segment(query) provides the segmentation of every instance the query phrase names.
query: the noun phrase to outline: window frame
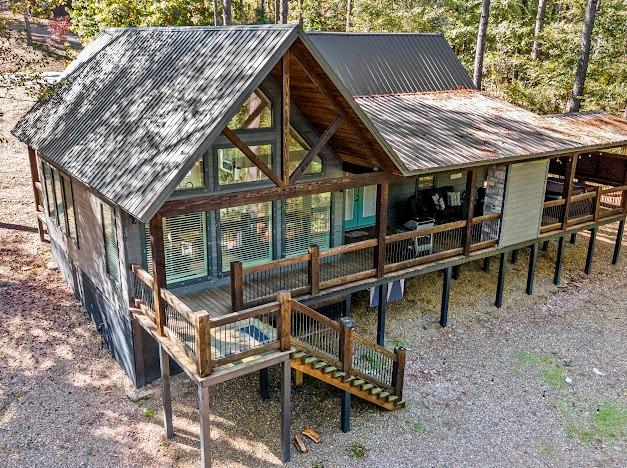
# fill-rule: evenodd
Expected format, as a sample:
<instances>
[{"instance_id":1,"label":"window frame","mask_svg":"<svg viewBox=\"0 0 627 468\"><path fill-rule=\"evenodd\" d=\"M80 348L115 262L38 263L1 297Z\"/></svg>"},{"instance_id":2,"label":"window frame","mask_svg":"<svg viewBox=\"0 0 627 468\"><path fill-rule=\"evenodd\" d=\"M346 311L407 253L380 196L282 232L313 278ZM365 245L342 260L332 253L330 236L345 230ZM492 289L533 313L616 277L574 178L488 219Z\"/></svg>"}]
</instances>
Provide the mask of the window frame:
<instances>
[{"instance_id":1,"label":"window frame","mask_svg":"<svg viewBox=\"0 0 627 468\"><path fill-rule=\"evenodd\" d=\"M213 163L213 178L216 192L225 191L241 190L242 187L249 188L262 187L274 184L264 173L264 179L245 182L237 182L226 184L221 184L219 179L220 173L218 150L231 148L236 149L241 152L237 147L227 140L213 145L211 151ZM272 170L276 171L275 164L275 157L276 143L274 134L266 137L252 140L250 139L242 139L247 146L270 146L270 164L268 165ZM250 161L250 159L242 152L243 157ZM251 160L251 164L254 166L254 164Z\"/></svg>"},{"instance_id":2,"label":"window frame","mask_svg":"<svg viewBox=\"0 0 627 468\"><path fill-rule=\"evenodd\" d=\"M105 270L108 278L115 284L120 284L120 274L121 270L120 267L119 248L117 226L117 220L115 210L115 208L101 201L101 222L102 236L104 247ZM105 224L105 209L110 210L112 225L112 231L115 239L116 261L116 274L114 275L110 270L109 263L107 259L109 254Z\"/></svg>"},{"instance_id":3,"label":"window frame","mask_svg":"<svg viewBox=\"0 0 627 468\"><path fill-rule=\"evenodd\" d=\"M251 127L241 128L233 128L229 125L241 108L250 97L250 95L246 97L246 100L242 104L238 110L229 120L226 124L226 127L235 132L243 135L247 133L264 132L269 132L276 133L278 128L276 120L278 115L276 111L277 104L272 98L259 87L256 87L251 93L251 95L257 93L261 94L262 98L271 104L269 108L271 125L267 127L249 128Z\"/></svg>"},{"instance_id":4,"label":"window frame","mask_svg":"<svg viewBox=\"0 0 627 468\"><path fill-rule=\"evenodd\" d=\"M76 209L74 201L73 185L71 177L66 174L59 172L61 176L60 180L64 209L64 218L66 226L66 234L75 244L77 248L79 247L78 232L78 226L76 214ZM67 200L68 190L71 197L71 206L73 219L73 223L70 222L68 214L68 206L70 206Z\"/></svg>"},{"instance_id":5,"label":"window frame","mask_svg":"<svg viewBox=\"0 0 627 468\"><path fill-rule=\"evenodd\" d=\"M310 163L307 168L299 178L313 178L323 176L325 168L325 164L324 159L321 154L324 148L323 148ZM307 154L311 150L311 146L295 127L291 122L290 124L290 136L295 140L303 147ZM321 168L319 172L308 172L317 157L320 160ZM296 169L302 160L298 161L294 170ZM291 177L293 171L288 168ZM288 157L288 166L290 162Z\"/></svg>"},{"instance_id":6,"label":"window frame","mask_svg":"<svg viewBox=\"0 0 627 468\"><path fill-rule=\"evenodd\" d=\"M188 173L186 173L176 186L173 195L182 195L199 193L204 192L208 190L208 185L207 168L208 164L207 159L207 153L198 158ZM182 181L198 162L198 161L202 161L202 186L187 189L183 188L179 188L178 186Z\"/></svg>"}]
</instances>

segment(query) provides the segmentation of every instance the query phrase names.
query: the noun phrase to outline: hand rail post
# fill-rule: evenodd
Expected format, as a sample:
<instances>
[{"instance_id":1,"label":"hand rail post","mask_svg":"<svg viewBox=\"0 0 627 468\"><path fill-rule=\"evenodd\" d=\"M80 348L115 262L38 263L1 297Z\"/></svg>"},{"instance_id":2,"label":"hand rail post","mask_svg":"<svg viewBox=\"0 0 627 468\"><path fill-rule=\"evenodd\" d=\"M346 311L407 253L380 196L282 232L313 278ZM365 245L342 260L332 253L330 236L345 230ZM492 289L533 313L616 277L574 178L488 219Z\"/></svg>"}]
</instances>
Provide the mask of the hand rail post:
<instances>
[{"instance_id":1,"label":"hand rail post","mask_svg":"<svg viewBox=\"0 0 627 468\"><path fill-rule=\"evenodd\" d=\"M463 254L467 257L470 253L472 244L473 222L477 192L477 170L473 169L469 169L467 176L466 187L467 201L466 226L463 235L462 243L464 250Z\"/></svg>"},{"instance_id":2,"label":"hand rail post","mask_svg":"<svg viewBox=\"0 0 627 468\"><path fill-rule=\"evenodd\" d=\"M392 383L395 391L395 395L402 399L402 395L404 383L404 376L406 356L406 349L403 347L397 347L393 350L396 355L396 359L393 364L392 379Z\"/></svg>"},{"instance_id":3,"label":"hand rail post","mask_svg":"<svg viewBox=\"0 0 627 468\"><path fill-rule=\"evenodd\" d=\"M380 278L385 275L386 252L386 241L388 214L389 182L386 180L377 186L376 211L376 231L377 245L374 251L374 267L376 270L376 276Z\"/></svg>"},{"instance_id":4,"label":"hand rail post","mask_svg":"<svg viewBox=\"0 0 627 468\"><path fill-rule=\"evenodd\" d=\"M311 290L312 295L318 294L320 289L320 250L319 246L314 244L314 245L309 246L309 254L310 256L308 264L308 280Z\"/></svg>"},{"instance_id":5,"label":"hand rail post","mask_svg":"<svg viewBox=\"0 0 627 468\"><path fill-rule=\"evenodd\" d=\"M596 187L596 195L594 213L594 220L597 221L600 219L601 211L602 185L601 187L600 185Z\"/></svg>"},{"instance_id":6,"label":"hand rail post","mask_svg":"<svg viewBox=\"0 0 627 468\"><path fill-rule=\"evenodd\" d=\"M205 311L200 311L195 318L195 358L196 368L198 373L202 378L210 374L212 370L211 355L211 350L210 321L210 317L209 313Z\"/></svg>"},{"instance_id":7,"label":"hand rail post","mask_svg":"<svg viewBox=\"0 0 627 468\"><path fill-rule=\"evenodd\" d=\"M152 255L153 282L152 286L154 301L155 324L158 336L164 336L164 327L166 324L166 306L165 301L161 295L161 289L166 287L165 253L164 249L163 232L163 219L161 215L157 214L150 220L150 239Z\"/></svg>"},{"instance_id":8,"label":"hand rail post","mask_svg":"<svg viewBox=\"0 0 627 468\"><path fill-rule=\"evenodd\" d=\"M280 348L281 351L286 351L290 349L291 345L291 297L290 293L286 291L278 292L277 298L279 305L279 317L278 324Z\"/></svg>"},{"instance_id":9,"label":"hand rail post","mask_svg":"<svg viewBox=\"0 0 627 468\"><path fill-rule=\"evenodd\" d=\"M353 340L353 335L354 323L352 319L348 317L342 317L339 322L342 328L340 335L340 361L342 364L342 370L348 378L352 370Z\"/></svg>"},{"instance_id":10,"label":"hand rail post","mask_svg":"<svg viewBox=\"0 0 627 468\"><path fill-rule=\"evenodd\" d=\"M243 264L239 261L233 261L230 265L230 274L231 276L230 280L231 284L231 302L233 312L243 309Z\"/></svg>"}]
</instances>

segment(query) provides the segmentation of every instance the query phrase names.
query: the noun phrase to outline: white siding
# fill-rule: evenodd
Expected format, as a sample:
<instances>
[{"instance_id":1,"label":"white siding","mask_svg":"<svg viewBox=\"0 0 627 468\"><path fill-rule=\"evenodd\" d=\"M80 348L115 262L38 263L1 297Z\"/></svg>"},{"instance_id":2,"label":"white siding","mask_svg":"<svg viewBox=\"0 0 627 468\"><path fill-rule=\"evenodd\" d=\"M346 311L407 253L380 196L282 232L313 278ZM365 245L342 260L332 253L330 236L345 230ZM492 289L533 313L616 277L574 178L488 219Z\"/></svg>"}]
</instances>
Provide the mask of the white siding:
<instances>
[{"instance_id":1,"label":"white siding","mask_svg":"<svg viewBox=\"0 0 627 468\"><path fill-rule=\"evenodd\" d=\"M539 232L548 166L548 160L543 160L514 164L509 166L507 179L503 215L502 228L499 247L511 245L538 237Z\"/></svg>"}]
</instances>

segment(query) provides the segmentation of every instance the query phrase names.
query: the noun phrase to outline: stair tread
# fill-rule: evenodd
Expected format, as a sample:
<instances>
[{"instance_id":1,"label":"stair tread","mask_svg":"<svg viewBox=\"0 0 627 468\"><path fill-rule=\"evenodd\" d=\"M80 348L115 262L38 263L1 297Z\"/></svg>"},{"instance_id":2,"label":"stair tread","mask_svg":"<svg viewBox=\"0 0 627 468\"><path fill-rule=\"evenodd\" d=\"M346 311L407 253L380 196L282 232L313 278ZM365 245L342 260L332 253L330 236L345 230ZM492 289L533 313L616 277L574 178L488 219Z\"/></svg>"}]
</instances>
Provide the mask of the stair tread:
<instances>
[{"instance_id":1,"label":"stair tread","mask_svg":"<svg viewBox=\"0 0 627 468\"><path fill-rule=\"evenodd\" d=\"M356 379L355 378L354 376L349 376L344 378L344 382L350 382Z\"/></svg>"},{"instance_id":2,"label":"stair tread","mask_svg":"<svg viewBox=\"0 0 627 468\"><path fill-rule=\"evenodd\" d=\"M374 385L369 383L365 383L367 384L362 385L362 390L366 391L374 387Z\"/></svg>"},{"instance_id":3,"label":"stair tread","mask_svg":"<svg viewBox=\"0 0 627 468\"><path fill-rule=\"evenodd\" d=\"M292 357L297 359L306 356L306 353L300 351L292 354Z\"/></svg>"},{"instance_id":4,"label":"stair tread","mask_svg":"<svg viewBox=\"0 0 627 468\"><path fill-rule=\"evenodd\" d=\"M400 400L396 402L396 406L400 407L402 406L403 408L406 404L406 401L404 400Z\"/></svg>"},{"instance_id":5,"label":"stair tread","mask_svg":"<svg viewBox=\"0 0 627 468\"><path fill-rule=\"evenodd\" d=\"M329 366L324 368L324 373L330 373L338 369L334 366Z\"/></svg>"},{"instance_id":6,"label":"stair tread","mask_svg":"<svg viewBox=\"0 0 627 468\"><path fill-rule=\"evenodd\" d=\"M365 381L361 379L355 379L357 380L353 380L352 383L353 386L361 386Z\"/></svg>"},{"instance_id":7,"label":"stair tread","mask_svg":"<svg viewBox=\"0 0 627 468\"><path fill-rule=\"evenodd\" d=\"M318 360L318 358L313 356L308 356L310 357L305 357L304 360L303 360L305 364L308 364L319 361Z\"/></svg>"},{"instance_id":8,"label":"stair tread","mask_svg":"<svg viewBox=\"0 0 627 468\"><path fill-rule=\"evenodd\" d=\"M387 397L388 402L395 402L393 401L398 400L398 396L394 395L392 395Z\"/></svg>"},{"instance_id":9,"label":"stair tread","mask_svg":"<svg viewBox=\"0 0 627 468\"><path fill-rule=\"evenodd\" d=\"M334 372L334 377L337 378L344 377L346 375L345 372L341 371L338 371Z\"/></svg>"},{"instance_id":10,"label":"stair tread","mask_svg":"<svg viewBox=\"0 0 627 468\"><path fill-rule=\"evenodd\" d=\"M386 397L390 395L390 393L388 392L383 392L379 394L379 398L385 399Z\"/></svg>"},{"instance_id":11,"label":"stair tread","mask_svg":"<svg viewBox=\"0 0 627 468\"><path fill-rule=\"evenodd\" d=\"M380 387L375 387L371 389L370 393L375 396L383 391Z\"/></svg>"},{"instance_id":12,"label":"stair tread","mask_svg":"<svg viewBox=\"0 0 627 468\"><path fill-rule=\"evenodd\" d=\"M313 367L316 369L320 369L318 368L324 367L328 365L328 363L324 361L320 361L313 365Z\"/></svg>"}]
</instances>

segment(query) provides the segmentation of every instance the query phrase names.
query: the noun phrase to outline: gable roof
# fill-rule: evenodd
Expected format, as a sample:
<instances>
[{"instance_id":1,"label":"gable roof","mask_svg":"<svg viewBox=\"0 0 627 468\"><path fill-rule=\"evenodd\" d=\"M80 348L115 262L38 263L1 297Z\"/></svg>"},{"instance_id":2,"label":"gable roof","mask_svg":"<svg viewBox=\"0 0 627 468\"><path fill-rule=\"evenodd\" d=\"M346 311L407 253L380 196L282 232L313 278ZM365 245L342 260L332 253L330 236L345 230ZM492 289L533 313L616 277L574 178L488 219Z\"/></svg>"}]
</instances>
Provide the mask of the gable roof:
<instances>
[{"instance_id":1,"label":"gable roof","mask_svg":"<svg viewBox=\"0 0 627 468\"><path fill-rule=\"evenodd\" d=\"M16 137L34 148L50 161L142 221L147 221L160 207L162 194L174 191L179 173L187 172L227 123L229 115L237 110L299 34L296 25L238 27L130 28L105 30L79 55L48 101L37 103L12 131Z\"/></svg>"},{"instance_id":2,"label":"gable roof","mask_svg":"<svg viewBox=\"0 0 627 468\"><path fill-rule=\"evenodd\" d=\"M354 96L426 92L459 89L476 89L468 74L442 34L438 33L323 33L308 33L308 36Z\"/></svg>"}]
</instances>

